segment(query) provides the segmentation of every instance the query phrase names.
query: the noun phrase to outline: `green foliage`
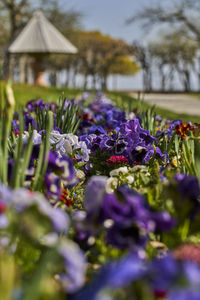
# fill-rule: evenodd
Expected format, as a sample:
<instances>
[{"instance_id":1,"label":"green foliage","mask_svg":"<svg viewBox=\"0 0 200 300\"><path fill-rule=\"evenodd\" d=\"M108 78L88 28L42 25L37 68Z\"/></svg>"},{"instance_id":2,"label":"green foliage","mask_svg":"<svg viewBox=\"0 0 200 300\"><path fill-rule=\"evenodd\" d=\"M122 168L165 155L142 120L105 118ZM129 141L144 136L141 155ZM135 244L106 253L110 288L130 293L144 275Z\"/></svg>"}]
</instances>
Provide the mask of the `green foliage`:
<instances>
[{"instance_id":1,"label":"green foliage","mask_svg":"<svg viewBox=\"0 0 200 300\"><path fill-rule=\"evenodd\" d=\"M116 60L112 67L111 68L111 74L129 75L133 75L139 71L140 69L140 68L135 61L132 60L131 57L127 56L119 56Z\"/></svg>"},{"instance_id":2,"label":"green foliage","mask_svg":"<svg viewBox=\"0 0 200 300\"><path fill-rule=\"evenodd\" d=\"M6 84L8 85L2 86L1 87L1 99L0 116L1 114L0 123L0 159L2 163L2 167L0 169L0 180L5 184L7 184L8 164L8 141L11 125L11 123L14 111L15 105L15 101L12 89L10 83Z\"/></svg>"},{"instance_id":3,"label":"green foliage","mask_svg":"<svg viewBox=\"0 0 200 300\"><path fill-rule=\"evenodd\" d=\"M33 190L41 190L41 189L44 179L48 164L48 160L50 148L50 144L49 139L50 141L50 135L52 131L53 127L53 122L54 122L53 118L53 114L50 110L47 114L46 112L45 125L45 136L43 136L43 141L40 147L40 151L36 169L35 176L33 184Z\"/></svg>"},{"instance_id":4,"label":"green foliage","mask_svg":"<svg viewBox=\"0 0 200 300\"><path fill-rule=\"evenodd\" d=\"M80 121L79 117L78 119L79 108L75 103L71 102L67 103L67 106L66 103L66 99L64 96L64 95L59 98L57 111L56 112L57 120L57 124L55 125L61 129L63 133L71 133L75 134L78 128Z\"/></svg>"}]
</instances>

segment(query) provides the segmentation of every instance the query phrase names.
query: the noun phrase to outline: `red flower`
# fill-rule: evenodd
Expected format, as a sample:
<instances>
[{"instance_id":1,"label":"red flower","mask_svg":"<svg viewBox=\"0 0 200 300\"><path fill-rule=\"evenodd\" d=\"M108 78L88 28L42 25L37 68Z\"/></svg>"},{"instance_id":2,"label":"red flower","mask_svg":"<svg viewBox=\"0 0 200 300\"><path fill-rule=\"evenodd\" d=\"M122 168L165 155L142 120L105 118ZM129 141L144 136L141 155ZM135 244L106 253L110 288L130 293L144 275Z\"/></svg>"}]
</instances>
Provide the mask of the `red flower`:
<instances>
[{"instance_id":1,"label":"red flower","mask_svg":"<svg viewBox=\"0 0 200 300\"><path fill-rule=\"evenodd\" d=\"M90 117L91 116L87 113L83 114L78 114L79 117L83 119L81 120L86 120L92 122L93 124L94 120L94 119Z\"/></svg>"},{"instance_id":2,"label":"red flower","mask_svg":"<svg viewBox=\"0 0 200 300\"><path fill-rule=\"evenodd\" d=\"M107 160L105 161L109 164L126 164L128 163L128 159L126 157L122 156L112 156Z\"/></svg>"},{"instance_id":3,"label":"red flower","mask_svg":"<svg viewBox=\"0 0 200 300\"><path fill-rule=\"evenodd\" d=\"M90 114L86 113L82 115L83 120L89 120L89 115Z\"/></svg>"},{"instance_id":4,"label":"red flower","mask_svg":"<svg viewBox=\"0 0 200 300\"><path fill-rule=\"evenodd\" d=\"M3 214L6 210L6 205L4 203L0 202L0 214Z\"/></svg>"},{"instance_id":5,"label":"red flower","mask_svg":"<svg viewBox=\"0 0 200 300\"><path fill-rule=\"evenodd\" d=\"M167 293L166 291L159 290L155 290L154 293L155 297L158 298L162 298L166 297Z\"/></svg>"},{"instance_id":6,"label":"red flower","mask_svg":"<svg viewBox=\"0 0 200 300\"><path fill-rule=\"evenodd\" d=\"M15 136L19 135L19 131L17 130L14 131Z\"/></svg>"},{"instance_id":7,"label":"red flower","mask_svg":"<svg viewBox=\"0 0 200 300\"><path fill-rule=\"evenodd\" d=\"M62 201L69 207L72 205L73 201L69 198L68 197L68 193L65 189L61 187L62 192L60 196L60 200Z\"/></svg>"},{"instance_id":8,"label":"red flower","mask_svg":"<svg viewBox=\"0 0 200 300\"><path fill-rule=\"evenodd\" d=\"M194 127L189 124L182 122L182 123L178 125L175 127L176 131L177 134L181 136L182 139L186 138L187 134L188 131L192 131L192 132L194 131Z\"/></svg>"}]
</instances>

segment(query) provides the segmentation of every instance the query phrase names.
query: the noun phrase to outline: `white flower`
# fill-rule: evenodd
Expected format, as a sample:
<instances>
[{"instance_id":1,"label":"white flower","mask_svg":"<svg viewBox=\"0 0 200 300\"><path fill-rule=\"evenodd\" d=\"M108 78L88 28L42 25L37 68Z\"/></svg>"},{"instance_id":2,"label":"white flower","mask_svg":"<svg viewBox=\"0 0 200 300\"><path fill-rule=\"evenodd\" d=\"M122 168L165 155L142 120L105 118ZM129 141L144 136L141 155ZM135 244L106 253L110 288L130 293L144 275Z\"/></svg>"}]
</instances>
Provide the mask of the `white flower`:
<instances>
[{"instance_id":1,"label":"white flower","mask_svg":"<svg viewBox=\"0 0 200 300\"><path fill-rule=\"evenodd\" d=\"M117 188L118 184L118 179L115 177L111 177L107 179L106 184L106 188L105 188L107 193L113 193L116 188Z\"/></svg>"},{"instance_id":2,"label":"white flower","mask_svg":"<svg viewBox=\"0 0 200 300\"><path fill-rule=\"evenodd\" d=\"M136 116L134 112L131 112L126 114L126 118L127 120L131 120L135 118Z\"/></svg>"},{"instance_id":3,"label":"white flower","mask_svg":"<svg viewBox=\"0 0 200 300\"><path fill-rule=\"evenodd\" d=\"M79 160L79 159L85 161L89 161L89 157L90 151L87 147L86 143L82 141L79 142L78 140L78 136L75 135L71 133L67 134L61 134L57 131L52 131L50 140L50 144L52 145L56 145L56 150L60 156L62 156L66 154L68 154L72 155L74 151L75 153L75 158Z\"/></svg>"},{"instance_id":4,"label":"white flower","mask_svg":"<svg viewBox=\"0 0 200 300\"><path fill-rule=\"evenodd\" d=\"M126 165L125 167L121 167L117 169L115 169L110 172L110 176L118 176L121 172L123 174L127 174L128 173L128 169Z\"/></svg>"},{"instance_id":5,"label":"white flower","mask_svg":"<svg viewBox=\"0 0 200 300\"><path fill-rule=\"evenodd\" d=\"M67 134L66 135L66 139L68 139L72 145L74 145L78 144L78 136L75 135L71 133Z\"/></svg>"},{"instance_id":6,"label":"white flower","mask_svg":"<svg viewBox=\"0 0 200 300\"><path fill-rule=\"evenodd\" d=\"M33 144L36 145L40 145L42 141L42 139L41 135L37 132L38 131L34 129L33 132ZM27 144L29 139L29 135L30 136L28 131L24 131L23 134L22 138L23 140L23 144Z\"/></svg>"},{"instance_id":7,"label":"white flower","mask_svg":"<svg viewBox=\"0 0 200 300\"><path fill-rule=\"evenodd\" d=\"M42 141L42 136L37 132L38 131L34 129L33 132L33 144L36 145L40 145Z\"/></svg>"},{"instance_id":8,"label":"white flower","mask_svg":"<svg viewBox=\"0 0 200 300\"><path fill-rule=\"evenodd\" d=\"M57 234L54 232L50 232L52 233L49 233L42 237L41 240L42 243L47 246L56 246L58 243L59 238Z\"/></svg>"},{"instance_id":9,"label":"white flower","mask_svg":"<svg viewBox=\"0 0 200 300\"><path fill-rule=\"evenodd\" d=\"M134 177L131 175L127 176L126 178L129 184L132 184L134 181Z\"/></svg>"},{"instance_id":10,"label":"white flower","mask_svg":"<svg viewBox=\"0 0 200 300\"><path fill-rule=\"evenodd\" d=\"M83 180L85 177L85 173L84 172L80 170L76 170L76 178Z\"/></svg>"},{"instance_id":11,"label":"white flower","mask_svg":"<svg viewBox=\"0 0 200 300\"><path fill-rule=\"evenodd\" d=\"M27 144L29 137L29 132L25 131L24 132L22 138L23 140L23 144Z\"/></svg>"},{"instance_id":12,"label":"white flower","mask_svg":"<svg viewBox=\"0 0 200 300\"><path fill-rule=\"evenodd\" d=\"M141 165L136 165L138 166L134 166L131 170L131 171L136 172L138 171L143 172L147 171L149 169L145 166Z\"/></svg>"}]
</instances>

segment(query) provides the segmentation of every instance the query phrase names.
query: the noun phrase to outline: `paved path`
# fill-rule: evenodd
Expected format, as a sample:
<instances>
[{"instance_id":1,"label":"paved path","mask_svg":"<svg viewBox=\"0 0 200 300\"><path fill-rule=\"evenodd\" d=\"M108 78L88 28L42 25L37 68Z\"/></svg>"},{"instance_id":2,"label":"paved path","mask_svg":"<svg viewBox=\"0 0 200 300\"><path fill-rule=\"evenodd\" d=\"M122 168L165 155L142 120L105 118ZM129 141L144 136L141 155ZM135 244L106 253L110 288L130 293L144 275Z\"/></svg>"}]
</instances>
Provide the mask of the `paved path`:
<instances>
[{"instance_id":1,"label":"paved path","mask_svg":"<svg viewBox=\"0 0 200 300\"><path fill-rule=\"evenodd\" d=\"M191 115L195 116L200 116L200 99L199 99L194 96L187 95L183 94L155 94L151 93L153 94L145 94L144 97L144 101L152 105L156 105L156 106L170 110L178 113L182 113ZM137 97L137 95L136 94L132 94L132 95Z\"/></svg>"}]
</instances>

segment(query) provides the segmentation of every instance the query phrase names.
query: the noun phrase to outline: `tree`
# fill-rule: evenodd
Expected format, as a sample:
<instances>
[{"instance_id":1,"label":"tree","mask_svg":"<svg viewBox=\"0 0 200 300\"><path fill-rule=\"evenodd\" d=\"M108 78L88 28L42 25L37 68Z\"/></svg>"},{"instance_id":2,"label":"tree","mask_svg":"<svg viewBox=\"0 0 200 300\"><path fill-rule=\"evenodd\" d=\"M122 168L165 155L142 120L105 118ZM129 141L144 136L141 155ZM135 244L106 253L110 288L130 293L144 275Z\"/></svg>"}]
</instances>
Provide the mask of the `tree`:
<instances>
[{"instance_id":1,"label":"tree","mask_svg":"<svg viewBox=\"0 0 200 300\"><path fill-rule=\"evenodd\" d=\"M165 34L160 41L150 44L151 53L152 57L154 57L156 65L157 65L160 73L160 77L162 81L162 90L165 90L165 86L167 77L166 66L169 71L170 78L175 70L179 76L181 82L185 91L187 92L191 90L191 70L194 69L197 50L197 45L191 38L187 37L185 32L181 31L179 32L175 32L171 34Z\"/></svg>"},{"instance_id":2,"label":"tree","mask_svg":"<svg viewBox=\"0 0 200 300\"><path fill-rule=\"evenodd\" d=\"M122 57L126 57L126 67L127 65L127 57L131 52L132 47L131 47L123 41L112 38L97 31L77 31L72 40L79 50L78 55L73 57L71 64L72 68L76 68L76 73L81 73L84 77L84 86L85 88L87 85L88 76L92 76L93 86L95 88L98 80L103 90L107 88L107 79L109 75L113 74L114 70L114 67L117 63L119 72L120 74L119 59L121 59L121 65L122 63ZM123 68L123 64L121 67ZM124 61L125 64L125 58Z\"/></svg>"},{"instance_id":3,"label":"tree","mask_svg":"<svg viewBox=\"0 0 200 300\"><path fill-rule=\"evenodd\" d=\"M7 21L7 25L9 29L9 42L13 41L13 40L19 32L24 26L31 15L30 4L28 0L0 0L0 8L1 16L7 15L8 17Z\"/></svg>"},{"instance_id":4,"label":"tree","mask_svg":"<svg viewBox=\"0 0 200 300\"><path fill-rule=\"evenodd\" d=\"M144 28L149 30L156 26L163 24L168 24L168 34L165 34L165 40L156 41L153 55L159 70L162 80L162 88L165 89L166 78L166 64L170 69L170 78L172 82L174 70L178 72L181 82L184 87L185 91L187 91L191 89L190 79L192 70L195 70L198 77L200 87L200 67L199 60L196 56L198 52L197 50L200 46L200 0L178 0L173 2L173 6L171 3L168 5L162 3L155 6L148 6L142 10L139 14L135 15L128 20L128 24L137 21L142 22Z\"/></svg>"},{"instance_id":5,"label":"tree","mask_svg":"<svg viewBox=\"0 0 200 300\"><path fill-rule=\"evenodd\" d=\"M139 43L138 42L134 42L133 45L133 53L135 57L137 62L139 63L142 70L143 78L143 89L148 92L150 92L152 89L152 64L153 64L151 52L150 52L148 47L143 46Z\"/></svg>"},{"instance_id":6,"label":"tree","mask_svg":"<svg viewBox=\"0 0 200 300\"><path fill-rule=\"evenodd\" d=\"M101 40L98 51L99 60L98 63L98 72L100 77L102 81L102 89L107 89L107 79L110 74L112 74L112 69L121 57L126 56L131 54L132 47L131 47L123 41L114 39L108 36L104 36Z\"/></svg>"},{"instance_id":7,"label":"tree","mask_svg":"<svg viewBox=\"0 0 200 300\"><path fill-rule=\"evenodd\" d=\"M140 70L140 68L138 64L131 58L133 57L127 56L119 56L116 60L112 67L111 66L111 71L110 71L112 75L133 75Z\"/></svg>"},{"instance_id":8,"label":"tree","mask_svg":"<svg viewBox=\"0 0 200 300\"><path fill-rule=\"evenodd\" d=\"M71 38L73 35L75 30L79 30L82 26L82 18L83 16L81 12L76 10L70 9L71 10L66 10L66 8L60 5L60 1L54 0L41 0L38 8L42 10L49 21L63 34L68 38L71 40Z\"/></svg>"},{"instance_id":9,"label":"tree","mask_svg":"<svg viewBox=\"0 0 200 300\"><path fill-rule=\"evenodd\" d=\"M158 42L150 43L148 47L154 62L158 69L160 81L161 81L161 90L164 91L166 90L166 83L167 79L166 68L167 66L170 70L170 67L172 67L169 61L169 53L163 40Z\"/></svg>"},{"instance_id":10,"label":"tree","mask_svg":"<svg viewBox=\"0 0 200 300\"><path fill-rule=\"evenodd\" d=\"M0 15L0 29L1 27L0 34L0 80L2 79L2 75L3 61L5 50L6 47L8 43L9 37L9 30L7 26L7 17L3 15Z\"/></svg>"},{"instance_id":11,"label":"tree","mask_svg":"<svg viewBox=\"0 0 200 300\"><path fill-rule=\"evenodd\" d=\"M180 28L184 29L191 35L196 38L197 41L200 42L200 0L182 0L176 2L169 6L163 6L162 4L158 4L153 7L151 6L147 7L138 14L132 17L127 21L129 24L138 20L143 22L144 27L149 29L156 25L165 23L178 25Z\"/></svg>"},{"instance_id":12,"label":"tree","mask_svg":"<svg viewBox=\"0 0 200 300\"><path fill-rule=\"evenodd\" d=\"M30 8L30 4L28 0L0 0L0 19L4 21L3 26L5 35L4 37L4 41L3 50L4 54L3 73L3 78L6 79L11 76L12 77L15 62L14 60L14 56L10 57L7 51L6 50L6 46L14 40L14 39L22 28L23 28L31 14Z\"/></svg>"}]
</instances>

